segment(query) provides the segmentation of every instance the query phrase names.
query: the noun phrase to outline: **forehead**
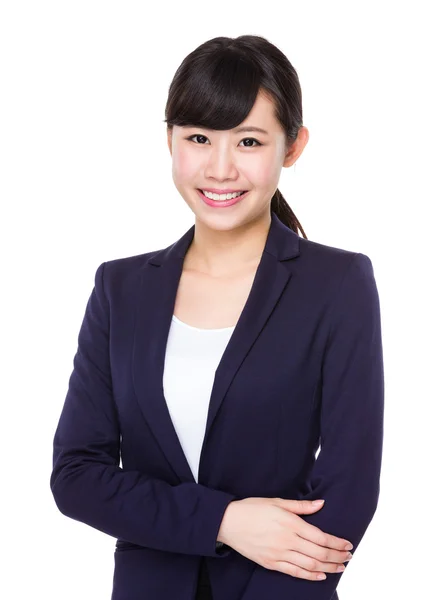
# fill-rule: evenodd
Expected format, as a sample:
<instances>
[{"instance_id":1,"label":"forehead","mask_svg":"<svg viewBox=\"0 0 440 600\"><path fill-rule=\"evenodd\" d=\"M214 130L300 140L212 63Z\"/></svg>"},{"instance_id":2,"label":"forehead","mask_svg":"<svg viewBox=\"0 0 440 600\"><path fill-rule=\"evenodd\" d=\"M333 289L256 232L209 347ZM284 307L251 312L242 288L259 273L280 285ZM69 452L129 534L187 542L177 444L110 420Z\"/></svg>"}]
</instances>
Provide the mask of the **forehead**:
<instances>
[{"instance_id":1,"label":"forehead","mask_svg":"<svg viewBox=\"0 0 440 600\"><path fill-rule=\"evenodd\" d=\"M264 120L269 123L275 122L275 108L273 100L266 94L260 91L256 98L255 102L245 122L249 119L249 121L253 118L257 118L260 120Z\"/></svg>"}]
</instances>

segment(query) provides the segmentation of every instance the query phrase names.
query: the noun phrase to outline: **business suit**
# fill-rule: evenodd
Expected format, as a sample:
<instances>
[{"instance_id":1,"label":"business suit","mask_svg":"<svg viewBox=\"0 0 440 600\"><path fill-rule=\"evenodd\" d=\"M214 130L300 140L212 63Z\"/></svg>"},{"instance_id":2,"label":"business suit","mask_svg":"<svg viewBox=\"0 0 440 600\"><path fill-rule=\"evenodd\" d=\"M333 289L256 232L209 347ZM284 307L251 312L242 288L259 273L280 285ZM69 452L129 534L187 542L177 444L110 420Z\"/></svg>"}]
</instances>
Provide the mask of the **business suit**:
<instances>
[{"instance_id":1,"label":"business suit","mask_svg":"<svg viewBox=\"0 0 440 600\"><path fill-rule=\"evenodd\" d=\"M166 344L184 257L194 236L194 224L179 240L162 250L101 263L96 272L94 286L87 304L66 398L54 438L54 457L50 485L60 512L117 538L112 600L193 600L201 557L205 555L215 600L338 600L336 587L343 573L328 573L325 581L310 581L265 568L227 547L216 551L217 533L229 502L252 496L327 500L321 510L301 518L326 532L352 541L354 554L375 512L378 500L383 438L384 379L379 299L371 262L366 255L320 244L303 238L284 225L272 211L270 229L250 294L216 372L201 453L198 482L194 479L167 410L162 381Z\"/></svg>"}]
</instances>

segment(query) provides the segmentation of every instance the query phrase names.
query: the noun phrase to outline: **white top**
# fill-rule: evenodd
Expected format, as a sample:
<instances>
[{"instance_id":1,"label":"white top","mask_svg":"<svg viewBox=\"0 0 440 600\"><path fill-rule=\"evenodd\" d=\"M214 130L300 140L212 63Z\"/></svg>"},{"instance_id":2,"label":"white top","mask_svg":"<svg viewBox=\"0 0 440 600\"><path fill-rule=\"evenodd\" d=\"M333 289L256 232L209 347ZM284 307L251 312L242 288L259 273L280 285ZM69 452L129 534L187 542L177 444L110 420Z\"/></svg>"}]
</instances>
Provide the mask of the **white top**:
<instances>
[{"instance_id":1,"label":"white top","mask_svg":"<svg viewBox=\"0 0 440 600\"><path fill-rule=\"evenodd\" d=\"M230 327L218 329L202 329L194 327L183 322L173 315L167 343L164 368L163 382L164 394L172 421L181 445L190 466L196 482L198 482L198 475L200 455L206 428L208 410L216 369L224 352L235 327Z\"/></svg>"}]
</instances>

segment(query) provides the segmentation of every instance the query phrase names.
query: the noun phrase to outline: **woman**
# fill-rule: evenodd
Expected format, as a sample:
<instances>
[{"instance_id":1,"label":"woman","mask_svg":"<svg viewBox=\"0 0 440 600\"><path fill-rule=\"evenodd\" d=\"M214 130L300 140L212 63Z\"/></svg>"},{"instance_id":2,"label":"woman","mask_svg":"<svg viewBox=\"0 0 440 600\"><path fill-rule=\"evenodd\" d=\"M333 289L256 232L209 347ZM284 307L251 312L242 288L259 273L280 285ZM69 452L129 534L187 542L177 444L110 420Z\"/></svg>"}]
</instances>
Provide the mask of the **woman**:
<instances>
[{"instance_id":1,"label":"woman","mask_svg":"<svg viewBox=\"0 0 440 600\"><path fill-rule=\"evenodd\" d=\"M237 38L218 37L203 44L185 58L171 84L165 113L174 184L195 216L195 223L181 238L167 248L100 264L81 328L68 391L55 436L51 488L58 507L65 514L117 538L112 600L222 598L234 600L287 599L338 600L336 587L351 556L346 548L357 548L377 508L382 453L384 384L379 300L371 261L367 255L311 242L277 187L281 169L295 164L309 138L302 121L301 91L296 72L282 52L261 36L244 35ZM316 506L311 503L319 498L326 503Z\"/></svg>"}]
</instances>

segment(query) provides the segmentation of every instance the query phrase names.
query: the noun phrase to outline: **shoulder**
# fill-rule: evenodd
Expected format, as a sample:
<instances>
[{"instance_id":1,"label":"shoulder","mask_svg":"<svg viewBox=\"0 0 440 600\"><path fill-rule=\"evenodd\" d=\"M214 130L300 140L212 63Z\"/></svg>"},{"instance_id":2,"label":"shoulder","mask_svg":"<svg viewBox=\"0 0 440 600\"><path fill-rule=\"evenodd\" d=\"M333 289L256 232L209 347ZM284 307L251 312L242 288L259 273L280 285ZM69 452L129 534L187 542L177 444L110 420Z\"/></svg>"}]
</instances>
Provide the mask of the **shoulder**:
<instances>
[{"instance_id":1,"label":"shoulder","mask_svg":"<svg viewBox=\"0 0 440 600\"><path fill-rule=\"evenodd\" d=\"M303 258L304 262L319 264L326 268L330 267L344 269L352 263L371 263L370 257L360 251L346 249L339 247L328 245L307 239L299 238L300 254Z\"/></svg>"},{"instance_id":2,"label":"shoulder","mask_svg":"<svg viewBox=\"0 0 440 600\"><path fill-rule=\"evenodd\" d=\"M107 273L115 273L139 271L140 269L144 268L150 258L162 250L160 249L151 251L145 253L124 257L110 259L105 262L105 269Z\"/></svg>"},{"instance_id":3,"label":"shoulder","mask_svg":"<svg viewBox=\"0 0 440 600\"><path fill-rule=\"evenodd\" d=\"M103 262L96 268L95 277L95 284L104 289L106 294L110 297L129 294L133 291L133 286L137 286L140 280L142 274L146 268L150 259L162 249L160 249L140 254L109 259Z\"/></svg>"},{"instance_id":4,"label":"shoulder","mask_svg":"<svg viewBox=\"0 0 440 600\"><path fill-rule=\"evenodd\" d=\"M338 287L346 277L356 277L358 275L368 278L373 274L373 267L371 258L366 254L355 250L351 250L325 244L303 238L299 238L299 246L300 250L298 268L313 279L323 282L327 282L332 286Z\"/></svg>"}]
</instances>

